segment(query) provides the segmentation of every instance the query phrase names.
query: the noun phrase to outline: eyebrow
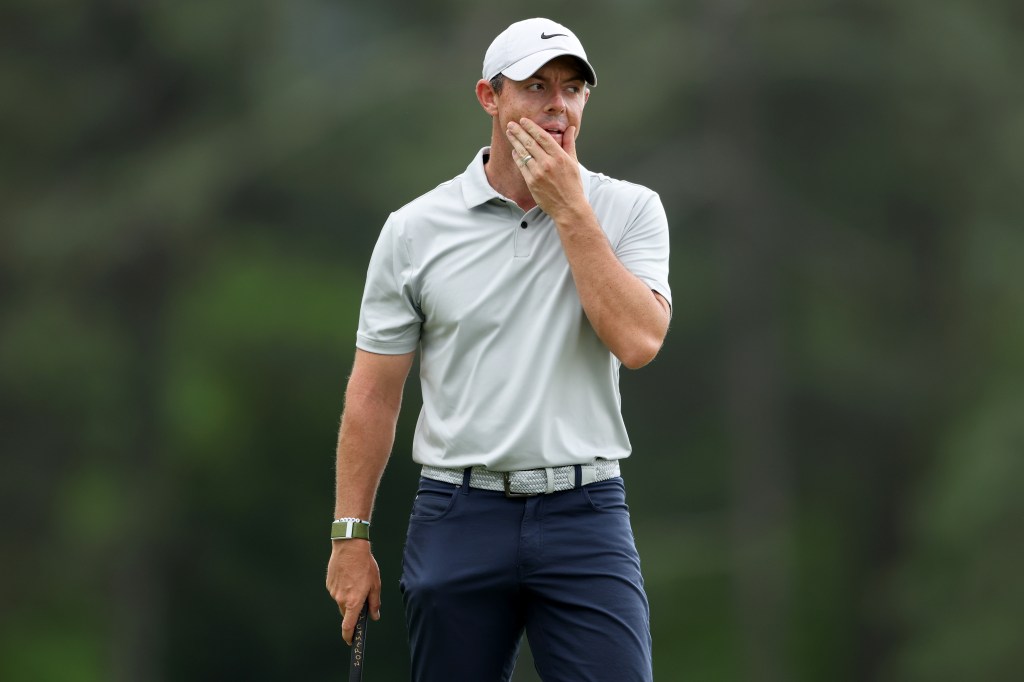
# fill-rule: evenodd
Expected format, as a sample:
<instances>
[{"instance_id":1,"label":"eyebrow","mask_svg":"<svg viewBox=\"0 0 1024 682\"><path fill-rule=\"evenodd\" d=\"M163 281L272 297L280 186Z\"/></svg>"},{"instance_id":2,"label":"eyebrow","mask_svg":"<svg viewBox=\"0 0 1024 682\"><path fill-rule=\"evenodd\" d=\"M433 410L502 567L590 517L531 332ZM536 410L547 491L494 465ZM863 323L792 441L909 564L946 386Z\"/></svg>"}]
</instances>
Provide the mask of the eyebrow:
<instances>
[{"instance_id":1,"label":"eyebrow","mask_svg":"<svg viewBox=\"0 0 1024 682\"><path fill-rule=\"evenodd\" d=\"M587 81L585 75L581 72L576 72L564 80L567 82L574 82L576 81L583 82ZM536 81L547 81L552 79L533 74L523 82Z\"/></svg>"}]
</instances>

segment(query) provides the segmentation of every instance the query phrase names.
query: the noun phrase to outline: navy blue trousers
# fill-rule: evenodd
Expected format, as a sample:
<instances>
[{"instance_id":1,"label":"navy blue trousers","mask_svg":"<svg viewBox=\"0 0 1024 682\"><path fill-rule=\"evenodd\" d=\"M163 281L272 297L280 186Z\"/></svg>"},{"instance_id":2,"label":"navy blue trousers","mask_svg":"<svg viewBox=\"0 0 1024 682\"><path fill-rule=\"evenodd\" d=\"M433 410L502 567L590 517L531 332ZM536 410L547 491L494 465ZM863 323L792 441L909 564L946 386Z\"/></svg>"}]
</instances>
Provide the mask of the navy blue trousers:
<instances>
[{"instance_id":1,"label":"navy blue trousers","mask_svg":"<svg viewBox=\"0 0 1024 682\"><path fill-rule=\"evenodd\" d=\"M522 634L526 633L537 670L544 682L644 682L652 679L649 612L621 477L566 491L511 500L502 493L468 487L468 475L462 487L422 478L410 519L401 582L411 648L412 679L417 682L497 682L511 679Z\"/></svg>"}]
</instances>

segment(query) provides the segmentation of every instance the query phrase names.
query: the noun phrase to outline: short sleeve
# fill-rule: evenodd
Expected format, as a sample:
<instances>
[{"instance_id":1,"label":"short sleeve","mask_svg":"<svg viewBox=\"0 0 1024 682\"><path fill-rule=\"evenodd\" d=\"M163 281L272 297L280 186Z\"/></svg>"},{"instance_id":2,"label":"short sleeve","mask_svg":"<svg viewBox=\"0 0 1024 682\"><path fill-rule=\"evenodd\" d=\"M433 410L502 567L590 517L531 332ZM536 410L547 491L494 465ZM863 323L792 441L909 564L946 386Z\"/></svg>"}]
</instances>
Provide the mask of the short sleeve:
<instances>
[{"instance_id":1,"label":"short sleeve","mask_svg":"<svg viewBox=\"0 0 1024 682\"><path fill-rule=\"evenodd\" d=\"M662 295L671 306L672 301L671 292L668 282L669 262L669 233L667 217L659 197L656 193L651 192L646 199L639 201L623 234L615 247L616 255L626 268L654 291Z\"/></svg>"},{"instance_id":2,"label":"short sleeve","mask_svg":"<svg viewBox=\"0 0 1024 682\"><path fill-rule=\"evenodd\" d=\"M417 304L417 297L413 280L413 267L409 257L409 250L400 233L393 213L382 229L370 260L360 311L356 346L363 350L380 354L396 355L414 351L419 343L422 320L422 316Z\"/></svg>"}]
</instances>

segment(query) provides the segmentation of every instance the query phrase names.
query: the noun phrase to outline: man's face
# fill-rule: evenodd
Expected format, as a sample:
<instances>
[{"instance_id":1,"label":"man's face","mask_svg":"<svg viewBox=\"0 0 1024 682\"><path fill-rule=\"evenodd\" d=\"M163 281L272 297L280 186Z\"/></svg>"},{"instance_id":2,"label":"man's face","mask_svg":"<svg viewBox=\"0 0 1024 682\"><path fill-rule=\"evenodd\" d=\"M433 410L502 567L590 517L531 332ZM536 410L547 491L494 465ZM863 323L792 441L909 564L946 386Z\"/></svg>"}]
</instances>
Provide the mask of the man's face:
<instances>
[{"instance_id":1,"label":"man's face","mask_svg":"<svg viewBox=\"0 0 1024 682\"><path fill-rule=\"evenodd\" d=\"M503 131L510 121L518 122L522 118L528 118L546 130L561 147L563 134L569 126L574 126L579 133L584 105L589 97L584 74L574 57L564 56L551 60L530 77L522 81L505 80L504 85L496 100L498 108L498 122Z\"/></svg>"}]
</instances>

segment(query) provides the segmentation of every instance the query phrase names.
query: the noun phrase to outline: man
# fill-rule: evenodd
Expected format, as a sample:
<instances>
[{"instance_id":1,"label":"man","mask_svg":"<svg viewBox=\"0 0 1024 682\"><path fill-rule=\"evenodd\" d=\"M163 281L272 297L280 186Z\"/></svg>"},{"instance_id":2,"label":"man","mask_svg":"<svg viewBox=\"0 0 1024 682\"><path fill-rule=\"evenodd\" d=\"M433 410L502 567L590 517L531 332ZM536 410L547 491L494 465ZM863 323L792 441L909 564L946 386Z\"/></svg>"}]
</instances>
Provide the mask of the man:
<instances>
[{"instance_id":1,"label":"man","mask_svg":"<svg viewBox=\"0 0 1024 682\"><path fill-rule=\"evenodd\" d=\"M338 446L336 519L326 586L343 614L343 637L350 643L360 607L368 600L372 618L379 619L380 575L366 536L377 487L392 447L404 382L419 348L423 402L413 444L413 459L424 467L410 519L401 579L415 680L485 682L510 679L522 633L526 632L538 671L545 680L648 680L652 677L649 613L618 465L631 451L619 408L618 367L639 368L652 360L662 345L670 320L667 220L655 192L585 170L576 159L576 138L596 75L579 40L568 28L545 18L511 24L488 48L475 94L492 121L491 144L476 155L467 170L389 216L370 261Z\"/></svg>"}]
</instances>

